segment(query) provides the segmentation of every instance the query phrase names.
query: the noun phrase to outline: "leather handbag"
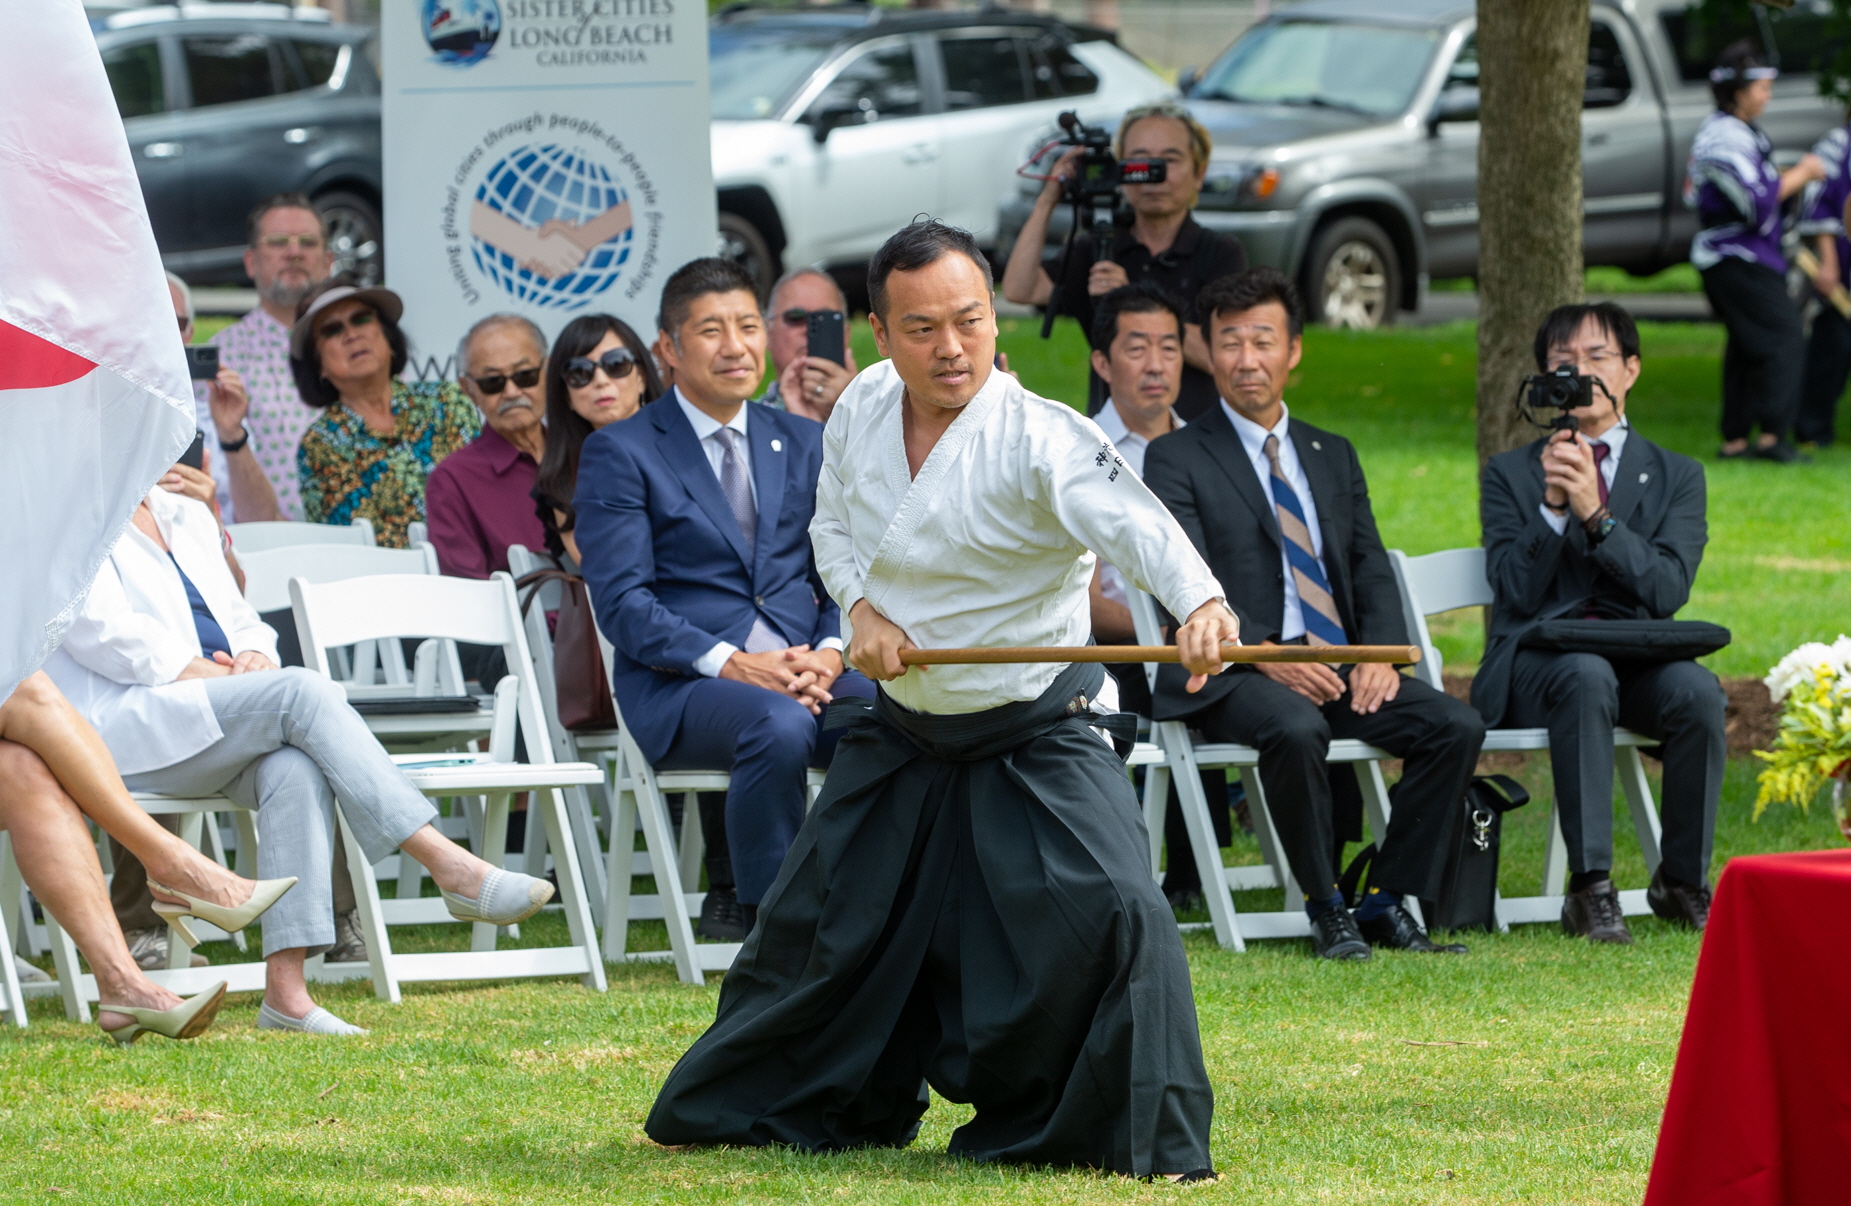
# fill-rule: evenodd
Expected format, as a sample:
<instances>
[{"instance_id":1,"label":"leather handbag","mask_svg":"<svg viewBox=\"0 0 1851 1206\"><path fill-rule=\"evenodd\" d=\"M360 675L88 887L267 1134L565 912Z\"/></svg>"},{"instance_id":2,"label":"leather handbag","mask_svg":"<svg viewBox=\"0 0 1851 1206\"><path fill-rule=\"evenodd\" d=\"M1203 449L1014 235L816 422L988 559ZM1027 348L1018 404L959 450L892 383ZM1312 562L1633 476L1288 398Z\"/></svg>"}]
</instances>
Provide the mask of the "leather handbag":
<instances>
[{"instance_id":1,"label":"leather handbag","mask_svg":"<svg viewBox=\"0 0 1851 1206\"><path fill-rule=\"evenodd\" d=\"M1528 791L1508 776L1496 774L1476 778L1468 785L1448 848L1438 899L1421 901L1421 911L1428 930L1478 929L1496 931L1496 894L1500 856L1502 815L1529 802ZM1377 851L1373 842L1357 854L1345 869L1337 887L1351 908L1360 905L1368 887L1365 875Z\"/></svg>"},{"instance_id":2,"label":"leather handbag","mask_svg":"<svg viewBox=\"0 0 1851 1206\"><path fill-rule=\"evenodd\" d=\"M561 592L553 633L553 664L556 693L556 710L562 727L573 732L617 729L618 722L587 588L582 576L551 569L535 571L522 577L515 585L527 590L522 606L524 616L547 581L559 581Z\"/></svg>"},{"instance_id":3,"label":"leather handbag","mask_svg":"<svg viewBox=\"0 0 1851 1206\"><path fill-rule=\"evenodd\" d=\"M1557 619L1540 622L1522 634L1518 647L1545 651L1595 654L1615 661L1653 664L1697 659L1730 645L1733 633L1723 626L1703 621L1644 619Z\"/></svg>"}]
</instances>

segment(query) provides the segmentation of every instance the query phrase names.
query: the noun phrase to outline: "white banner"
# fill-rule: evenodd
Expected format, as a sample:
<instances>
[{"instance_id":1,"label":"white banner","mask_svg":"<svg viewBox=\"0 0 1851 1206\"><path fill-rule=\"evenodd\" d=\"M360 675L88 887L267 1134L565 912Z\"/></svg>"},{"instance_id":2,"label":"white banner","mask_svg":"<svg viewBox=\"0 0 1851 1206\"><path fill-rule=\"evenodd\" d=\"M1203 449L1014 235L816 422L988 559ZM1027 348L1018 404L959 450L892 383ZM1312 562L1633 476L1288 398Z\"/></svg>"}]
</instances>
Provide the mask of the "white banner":
<instances>
[{"instance_id":1,"label":"white banner","mask_svg":"<svg viewBox=\"0 0 1851 1206\"><path fill-rule=\"evenodd\" d=\"M571 318L590 313L615 313L651 342L662 281L679 265L715 252L717 214L711 173L706 5L699 0L384 0L381 23L386 284L402 296L415 373L454 375L449 363L458 337L482 315L510 310L531 317L552 339Z\"/></svg>"}]
</instances>

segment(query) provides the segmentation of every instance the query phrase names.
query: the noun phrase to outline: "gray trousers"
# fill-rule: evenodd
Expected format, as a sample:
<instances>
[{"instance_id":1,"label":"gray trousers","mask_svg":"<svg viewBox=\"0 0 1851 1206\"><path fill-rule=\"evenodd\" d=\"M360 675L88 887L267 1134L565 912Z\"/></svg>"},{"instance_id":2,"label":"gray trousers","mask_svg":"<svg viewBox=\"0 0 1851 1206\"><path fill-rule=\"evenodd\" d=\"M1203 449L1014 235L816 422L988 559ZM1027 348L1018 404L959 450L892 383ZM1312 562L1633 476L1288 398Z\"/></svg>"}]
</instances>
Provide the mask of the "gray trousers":
<instances>
[{"instance_id":1,"label":"gray trousers","mask_svg":"<svg viewBox=\"0 0 1851 1206\"><path fill-rule=\"evenodd\" d=\"M1614 728L1619 725L1660 741L1664 772L1661 804L1663 869L1672 879L1688 884L1706 883L1725 762L1725 697L1713 672L1691 661L1618 668L1601 656L1522 649L1514 656L1507 726L1548 728L1556 800L1572 872L1611 870L1613 863Z\"/></svg>"},{"instance_id":2,"label":"gray trousers","mask_svg":"<svg viewBox=\"0 0 1851 1206\"><path fill-rule=\"evenodd\" d=\"M125 776L129 789L186 796L220 794L245 807L255 808L259 842L256 873L260 879L296 875L299 881L262 919L265 956L292 948L326 948L334 941L334 913L330 874L335 833L333 805L337 797L370 864L384 858L437 815L425 797L405 780L334 681L303 668L284 669L205 679L206 693L224 737L200 753L166 768Z\"/></svg>"}]
</instances>

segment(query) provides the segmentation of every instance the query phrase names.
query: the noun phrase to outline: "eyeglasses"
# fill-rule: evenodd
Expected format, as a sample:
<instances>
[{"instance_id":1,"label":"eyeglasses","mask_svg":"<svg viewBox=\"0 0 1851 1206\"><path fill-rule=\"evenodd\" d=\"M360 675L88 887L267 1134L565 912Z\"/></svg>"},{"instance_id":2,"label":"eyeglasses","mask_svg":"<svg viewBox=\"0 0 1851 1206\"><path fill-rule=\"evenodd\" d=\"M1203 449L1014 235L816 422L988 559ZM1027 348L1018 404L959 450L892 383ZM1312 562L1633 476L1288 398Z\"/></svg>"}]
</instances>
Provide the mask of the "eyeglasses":
<instances>
[{"instance_id":1,"label":"eyeglasses","mask_svg":"<svg viewBox=\"0 0 1851 1206\"><path fill-rule=\"evenodd\" d=\"M325 243L320 235L295 235L275 234L261 237L258 241L259 246L268 250L283 251L293 246L305 252L319 251Z\"/></svg>"},{"instance_id":2,"label":"eyeglasses","mask_svg":"<svg viewBox=\"0 0 1851 1206\"><path fill-rule=\"evenodd\" d=\"M479 376L463 374L470 380L486 395L497 396L503 393L510 379L518 388L525 389L532 388L538 384L542 375L542 369L538 367L530 367L516 370L506 375L498 373Z\"/></svg>"},{"instance_id":3,"label":"eyeglasses","mask_svg":"<svg viewBox=\"0 0 1851 1206\"><path fill-rule=\"evenodd\" d=\"M314 329L317 337L324 340L337 338L350 330L357 332L372 325L379 320L372 310L362 309L354 312L345 320L337 319L323 324Z\"/></svg>"},{"instance_id":4,"label":"eyeglasses","mask_svg":"<svg viewBox=\"0 0 1851 1206\"><path fill-rule=\"evenodd\" d=\"M793 327L805 325L812 311L802 308L791 308L782 311L779 317L786 324ZM816 311L822 313L828 311Z\"/></svg>"},{"instance_id":5,"label":"eyeglasses","mask_svg":"<svg viewBox=\"0 0 1851 1206\"><path fill-rule=\"evenodd\" d=\"M570 358L565 365L563 376L566 382L571 388L582 388L591 384L597 371L601 368L610 379L615 380L629 376L636 367L636 358L627 348L613 348L596 360L583 356Z\"/></svg>"}]
</instances>

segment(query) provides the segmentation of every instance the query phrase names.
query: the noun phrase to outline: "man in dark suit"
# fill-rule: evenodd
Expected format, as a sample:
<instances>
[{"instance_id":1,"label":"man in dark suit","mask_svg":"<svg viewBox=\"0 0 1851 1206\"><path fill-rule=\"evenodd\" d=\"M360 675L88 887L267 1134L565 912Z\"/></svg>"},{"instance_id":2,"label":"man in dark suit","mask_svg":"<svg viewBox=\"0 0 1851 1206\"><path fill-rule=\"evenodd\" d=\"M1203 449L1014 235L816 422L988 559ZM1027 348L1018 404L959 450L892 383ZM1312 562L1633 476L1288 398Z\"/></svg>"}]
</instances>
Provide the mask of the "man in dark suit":
<instances>
[{"instance_id":1,"label":"man in dark suit","mask_svg":"<svg viewBox=\"0 0 1851 1206\"><path fill-rule=\"evenodd\" d=\"M1304 892L1316 953L1328 959L1368 959L1370 944L1409 950L1463 952L1463 946L1436 947L1402 905L1404 896L1437 897L1446 841L1475 766L1485 727L1470 707L1378 663L1339 667L1303 663L1234 667L1191 696L1172 667L1160 670L1155 705L1157 719L1187 719L1214 740L1252 745L1260 750L1260 777L1285 857ZM1408 638L1393 572L1375 526L1362 469L1348 440L1289 416L1282 394L1301 357L1302 307L1294 285L1274 268L1258 268L1210 283L1199 299L1221 401L1182 430L1152 443L1145 456L1146 482L1173 512L1227 590L1245 643L1405 644ZM1358 738L1405 759L1405 772L1390 793L1392 816L1371 873L1371 891L1353 917L1338 891L1328 745L1333 738Z\"/></svg>"},{"instance_id":2,"label":"man in dark suit","mask_svg":"<svg viewBox=\"0 0 1851 1206\"><path fill-rule=\"evenodd\" d=\"M1597 380L1593 403L1575 410L1579 431L1561 431L1489 460L1481 481L1481 519L1494 602L1483 663L1473 683L1472 699L1488 725L1549 728L1558 813L1573 872L1562 918L1566 932L1601 942L1631 942L1610 876L1613 848L1613 729L1617 724L1660 740L1664 765L1662 860L1647 895L1655 914L1701 930L1709 909L1708 865L1725 760L1724 695L1714 674L1692 661L1615 664L1598 655L1523 648L1525 634L1541 621L1565 618L1671 618L1687 600L1707 540L1705 479L1697 461L1661 448L1630 429L1624 418L1627 393L1640 375L1640 345L1634 322L1617 304L1560 306L1536 334L1535 361L1544 372L1566 365Z\"/></svg>"},{"instance_id":3,"label":"man in dark suit","mask_svg":"<svg viewBox=\"0 0 1851 1206\"><path fill-rule=\"evenodd\" d=\"M625 721L643 753L658 768L731 768L724 821L735 894L712 882L701 920L704 934L743 939L804 817L806 767L825 764L834 744L818 740L821 711L834 694L873 696L873 684L842 665L839 612L815 571L809 535L822 448L820 423L748 401L763 377L767 336L751 278L732 262L710 257L681 267L663 286L657 348L673 371L676 388L629 420L603 427L584 442L575 501L581 563L601 628L614 647L613 687Z\"/></svg>"}]
</instances>

